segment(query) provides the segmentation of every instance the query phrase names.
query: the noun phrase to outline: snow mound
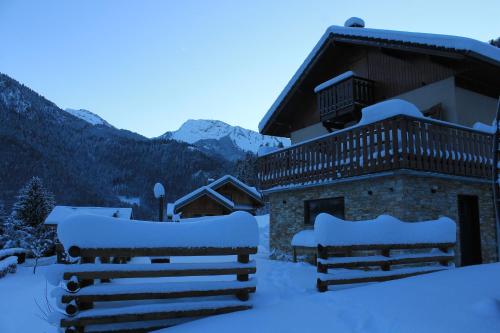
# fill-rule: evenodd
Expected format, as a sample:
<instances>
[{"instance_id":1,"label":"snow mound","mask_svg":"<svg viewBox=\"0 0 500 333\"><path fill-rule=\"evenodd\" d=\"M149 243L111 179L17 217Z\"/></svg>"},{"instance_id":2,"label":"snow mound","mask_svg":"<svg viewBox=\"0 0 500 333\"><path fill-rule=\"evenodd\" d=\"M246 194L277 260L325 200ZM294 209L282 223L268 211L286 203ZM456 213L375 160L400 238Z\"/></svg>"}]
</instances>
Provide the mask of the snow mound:
<instances>
[{"instance_id":1,"label":"snow mound","mask_svg":"<svg viewBox=\"0 0 500 333\"><path fill-rule=\"evenodd\" d=\"M411 103L404 100L398 99L393 99L385 101L363 108L362 111L362 117L358 125L364 125L399 115L405 115L420 118L424 118L423 114L420 111L415 105Z\"/></svg>"},{"instance_id":2,"label":"snow mound","mask_svg":"<svg viewBox=\"0 0 500 333\"><path fill-rule=\"evenodd\" d=\"M473 129L487 133L491 134L495 133L496 129L496 127L494 124L490 125L485 124L480 122L476 122L473 126Z\"/></svg>"},{"instance_id":3,"label":"snow mound","mask_svg":"<svg viewBox=\"0 0 500 333\"><path fill-rule=\"evenodd\" d=\"M314 230L303 230L301 231L294 235L291 242L292 246L315 247L317 246L315 239Z\"/></svg>"},{"instance_id":4,"label":"snow mound","mask_svg":"<svg viewBox=\"0 0 500 333\"><path fill-rule=\"evenodd\" d=\"M346 221L325 213L321 213L316 218L314 227L315 239L317 243L326 246L366 245L377 244L402 244L425 243L454 243L456 240L456 225L454 221L446 217L442 217L436 220L420 222L403 222L396 218L388 215L382 215L373 220L357 221Z\"/></svg>"},{"instance_id":5,"label":"snow mound","mask_svg":"<svg viewBox=\"0 0 500 333\"><path fill-rule=\"evenodd\" d=\"M500 318L500 298L486 298L477 302L472 305L472 308L477 314L485 316L492 317Z\"/></svg>"},{"instance_id":6,"label":"snow mound","mask_svg":"<svg viewBox=\"0 0 500 333\"><path fill-rule=\"evenodd\" d=\"M257 222L251 214L239 211L225 216L204 219L199 221L187 223L166 223L131 220L92 215L78 215L70 217L60 223L57 230L59 239L66 249L75 246L83 248L144 248L167 247L257 247L259 240Z\"/></svg>"}]
</instances>

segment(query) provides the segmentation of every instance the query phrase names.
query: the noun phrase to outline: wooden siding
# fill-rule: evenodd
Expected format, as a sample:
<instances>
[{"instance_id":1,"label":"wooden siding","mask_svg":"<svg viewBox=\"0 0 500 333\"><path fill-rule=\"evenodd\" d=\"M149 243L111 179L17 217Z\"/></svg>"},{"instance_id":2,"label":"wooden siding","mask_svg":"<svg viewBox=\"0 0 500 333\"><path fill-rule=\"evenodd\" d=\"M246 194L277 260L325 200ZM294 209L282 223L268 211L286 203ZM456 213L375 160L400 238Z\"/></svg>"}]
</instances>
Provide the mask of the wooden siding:
<instances>
[{"instance_id":1,"label":"wooden siding","mask_svg":"<svg viewBox=\"0 0 500 333\"><path fill-rule=\"evenodd\" d=\"M400 94L449 77L457 73L457 71L434 61L429 56L418 54L405 53L404 57L393 52L384 52L372 49L367 52L368 69L366 77L376 82L376 100L383 100Z\"/></svg>"},{"instance_id":2,"label":"wooden siding","mask_svg":"<svg viewBox=\"0 0 500 333\"><path fill-rule=\"evenodd\" d=\"M228 208L222 205L207 195L203 195L180 209L180 212L182 212L182 218L189 218L193 217L206 216L225 215L231 212Z\"/></svg>"},{"instance_id":3,"label":"wooden siding","mask_svg":"<svg viewBox=\"0 0 500 333\"><path fill-rule=\"evenodd\" d=\"M261 206L261 204L244 192L232 184L228 182L220 187L215 189L214 190L228 198L236 204L234 205L247 205L252 207L257 208Z\"/></svg>"}]
</instances>

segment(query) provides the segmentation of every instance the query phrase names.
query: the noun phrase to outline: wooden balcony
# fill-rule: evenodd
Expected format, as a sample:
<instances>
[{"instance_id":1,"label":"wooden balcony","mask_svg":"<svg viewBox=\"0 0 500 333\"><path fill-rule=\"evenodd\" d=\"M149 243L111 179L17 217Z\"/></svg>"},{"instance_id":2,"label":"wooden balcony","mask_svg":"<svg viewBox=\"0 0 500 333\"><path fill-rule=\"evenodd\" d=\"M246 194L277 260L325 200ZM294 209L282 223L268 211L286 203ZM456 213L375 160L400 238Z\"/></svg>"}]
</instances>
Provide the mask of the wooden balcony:
<instances>
[{"instance_id":1,"label":"wooden balcony","mask_svg":"<svg viewBox=\"0 0 500 333\"><path fill-rule=\"evenodd\" d=\"M492 149L493 135L468 128L430 119L422 119L401 115L367 125L343 129L319 138L289 147L260 157L258 161L258 175L262 189L304 184L311 184L399 169L407 169L452 175L490 179L492 174Z\"/></svg>"},{"instance_id":2,"label":"wooden balcony","mask_svg":"<svg viewBox=\"0 0 500 333\"><path fill-rule=\"evenodd\" d=\"M370 80L355 76L351 76L317 92L317 104L320 116L320 120L325 123L331 123L332 127L342 127L346 123L353 120L359 120L360 112L361 108L374 103L374 83Z\"/></svg>"}]
</instances>

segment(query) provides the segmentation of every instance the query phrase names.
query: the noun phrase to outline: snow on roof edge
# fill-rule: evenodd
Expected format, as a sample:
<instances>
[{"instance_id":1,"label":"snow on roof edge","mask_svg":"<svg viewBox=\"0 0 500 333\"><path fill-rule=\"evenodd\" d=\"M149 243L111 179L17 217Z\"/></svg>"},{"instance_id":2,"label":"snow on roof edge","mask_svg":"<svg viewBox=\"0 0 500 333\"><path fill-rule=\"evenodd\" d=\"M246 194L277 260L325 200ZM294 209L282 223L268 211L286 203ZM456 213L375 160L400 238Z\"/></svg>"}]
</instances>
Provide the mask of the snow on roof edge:
<instances>
[{"instance_id":1,"label":"snow on roof edge","mask_svg":"<svg viewBox=\"0 0 500 333\"><path fill-rule=\"evenodd\" d=\"M212 196L217 200L221 202L230 208L234 208L234 202L225 197L208 186L203 186L191 192L180 198L173 203L174 207L174 213L177 208L185 205L185 204L194 200L203 194L208 194Z\"/></svg>"},{"instance_id":2,"label":"snow on roof edge","mask_svg":"<svg viewBox=\"0 0 500 333\"><path fill-rule=\"evenodd\" d=\"M254 187L252 187L244 183L237 178L231 175L225 175L220 178L212 182L208 185L207 186L211 188L213 188L228 181L232 181L234 184L239 185L242 189L247 191L250 194L254 196L258 199L261 200L262 196L260 192Z\"/></svg>"},{"instance_id":3,"label":"snow on roof edge","mask_svg":"<svg viewBox=\"0 0 500 333\"><path fill-rule=\"evenodd\" d=\"M276 111L295 84L331 34L336 35L344 35L354 37L362 37L374 39L383 39L389 41L409 42L423 46L429 46L440 47L452 50L471 52L473 55L482 57L492 60L500 65L500 49L483 42L467 37L427 33L407 32L404 31L338 26L333 25L327 28L325 32L315 46L295 73L261 120L258 126L259 132L263 131ZM442 43L430 43L431 40L437 41L440 39Z\"/></svg>"}]
</instances>

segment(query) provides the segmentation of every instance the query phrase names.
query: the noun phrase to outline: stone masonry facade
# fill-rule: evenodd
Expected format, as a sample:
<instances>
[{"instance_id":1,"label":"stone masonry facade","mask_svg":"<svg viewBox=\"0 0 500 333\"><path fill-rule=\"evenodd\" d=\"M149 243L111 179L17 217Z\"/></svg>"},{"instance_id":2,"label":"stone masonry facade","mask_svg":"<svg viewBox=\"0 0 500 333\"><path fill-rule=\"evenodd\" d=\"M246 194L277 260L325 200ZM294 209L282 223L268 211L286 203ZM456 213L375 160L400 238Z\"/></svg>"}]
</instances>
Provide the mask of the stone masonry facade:
<instances>
[{"instance_id":1,"label":"stone masonry facade","mask_svg":"<svg viewBox=\"0 0 500 333\"><path fill-rule=\"evenodd\" d=\"M497 244L494 205L491 184L473 179L468 180L434 175L411 173L392 173L386 175L374 177L354 179L338 183L271 192L267 194L270 202L270 245L274 258L289 258L292 252L291 241L294 234L306 228L304 222L304 201L318 199L338 197L344 197L345 209L345 218L352 221L372 219L382 214L388 214L405 221L411 222L437 219L441 216L451 217L457 224L457 231L456 264L460 266L460 233L458 219L458 195L474 195L478 197L479 203L480 226L482 259L484 263L497 261Z\"/></svg>"}]
</instances>

